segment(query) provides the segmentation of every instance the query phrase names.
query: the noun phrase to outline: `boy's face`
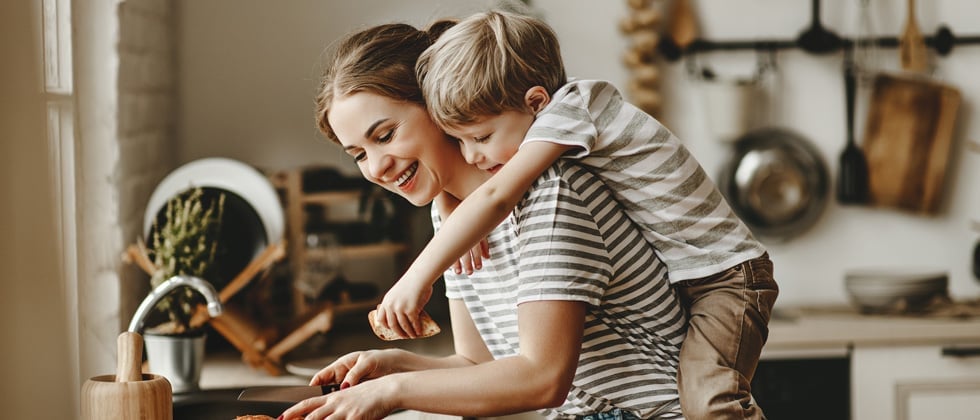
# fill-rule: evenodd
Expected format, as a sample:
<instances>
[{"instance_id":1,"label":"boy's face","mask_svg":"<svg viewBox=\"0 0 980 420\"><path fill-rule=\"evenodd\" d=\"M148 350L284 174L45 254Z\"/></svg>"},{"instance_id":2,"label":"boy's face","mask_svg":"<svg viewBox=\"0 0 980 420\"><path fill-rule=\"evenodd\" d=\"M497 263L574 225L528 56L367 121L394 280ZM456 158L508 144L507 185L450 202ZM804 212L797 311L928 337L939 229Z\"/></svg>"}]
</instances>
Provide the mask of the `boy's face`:
<instances>
[{"instance_id":1,"label":"boy's face","mask_svg":"<svg viewBox=\"0 0 980 420\"><path fill-rule=\"evenodd\" d=\"M501 114L482 118L473 123L457 126L445 131L459 140L461 152L468 163L484 170L495 173L508 161L514 156L535 118L533 114L525 112L506 111Z\"/></svg>"}]
</instances>

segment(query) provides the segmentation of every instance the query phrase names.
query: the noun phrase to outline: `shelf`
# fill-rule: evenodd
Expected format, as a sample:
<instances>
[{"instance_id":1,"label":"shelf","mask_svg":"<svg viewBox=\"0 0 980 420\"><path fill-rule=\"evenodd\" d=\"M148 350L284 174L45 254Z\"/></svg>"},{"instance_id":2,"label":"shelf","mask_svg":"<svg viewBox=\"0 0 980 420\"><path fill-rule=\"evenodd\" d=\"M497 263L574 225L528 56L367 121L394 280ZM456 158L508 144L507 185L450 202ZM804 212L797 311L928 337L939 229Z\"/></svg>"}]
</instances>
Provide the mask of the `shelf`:
<instances>
[{"instance_id":1,"label":"shelf","mask_svg":"<svg viewBox=\"0 0 980 420\"><path fill-rule=\"evenodd\" d=\"M380 243L360 245L348 245L340 247L340 256L344 259L360 259L373 257L397 255L407 250L407 245L402 243L390 242L380 242ZM315 249L307 249L306 252L308 258L323 258L327 250Z\"/></svg>"},{"instance_id":2,"label":"shelf","mask_svg":"<svg viewBox=\"0 0 980 420\"><path fill-rule=\"evenodd\" d=\"M353 191L334 191L311 193L302 195L301 200L303 204L313 204L330 205L345 204L353 202L355 203L360 201L361 191L351 190Z\"/></svg>"}]
</instances>

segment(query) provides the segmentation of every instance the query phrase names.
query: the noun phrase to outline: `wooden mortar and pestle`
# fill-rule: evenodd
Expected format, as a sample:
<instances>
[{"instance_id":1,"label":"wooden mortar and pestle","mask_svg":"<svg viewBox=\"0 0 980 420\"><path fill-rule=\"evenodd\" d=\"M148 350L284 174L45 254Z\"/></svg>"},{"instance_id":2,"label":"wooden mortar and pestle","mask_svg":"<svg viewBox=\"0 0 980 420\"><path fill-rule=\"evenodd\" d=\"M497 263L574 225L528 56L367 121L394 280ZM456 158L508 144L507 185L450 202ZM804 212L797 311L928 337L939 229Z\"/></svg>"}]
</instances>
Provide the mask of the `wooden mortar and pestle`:
<instances>
[{"instance_id":1,"label":"wooden mortar and pestle","mask_svg":"<svg viewBox=\"0 0 980 420\"><path fill-rule=\"evenodd\" d=\"M134 332L124 332L117 338L117 369L115 375L96 376L86 381L82 388L81 397L81 419L86 420L111 419L138 419L173 420L172 392L172 386L164 376L141 373L141 365L143 345L142 336Z\"/></svg>"}]
</instances>

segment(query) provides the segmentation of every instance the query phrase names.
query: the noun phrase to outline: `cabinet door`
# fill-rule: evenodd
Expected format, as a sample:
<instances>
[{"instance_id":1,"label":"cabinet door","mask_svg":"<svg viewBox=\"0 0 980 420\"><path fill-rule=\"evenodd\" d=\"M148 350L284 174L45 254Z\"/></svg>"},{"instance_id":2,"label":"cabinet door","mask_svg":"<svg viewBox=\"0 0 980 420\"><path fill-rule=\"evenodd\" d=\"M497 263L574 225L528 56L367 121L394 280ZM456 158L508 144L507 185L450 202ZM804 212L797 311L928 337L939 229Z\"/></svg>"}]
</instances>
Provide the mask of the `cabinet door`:
<instances>
[{"instance_id":1,"label":"cabinet door","mask_svg":"<svg viewBox=\"0 0 980 420\"><path fill-rule=\"evenodd\" d=\"M886 347L856 346L852 354L852 407L854 420L894 419L899 420L940 419L976 419L980 409L980 342L969 345L951 346L918 346Z\"/></svg>"}]
</instances>

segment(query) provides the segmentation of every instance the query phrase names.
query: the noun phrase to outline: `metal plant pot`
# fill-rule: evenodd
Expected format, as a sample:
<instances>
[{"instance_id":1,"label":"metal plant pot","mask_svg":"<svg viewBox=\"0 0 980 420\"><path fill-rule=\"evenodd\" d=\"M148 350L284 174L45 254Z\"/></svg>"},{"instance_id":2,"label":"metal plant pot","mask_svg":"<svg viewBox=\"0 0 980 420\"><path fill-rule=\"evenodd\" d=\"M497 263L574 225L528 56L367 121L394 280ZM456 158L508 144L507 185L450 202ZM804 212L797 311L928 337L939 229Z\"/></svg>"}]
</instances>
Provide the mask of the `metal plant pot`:
<instances>
[{"instance_id":1,"label":"metal plant pot","mask_svg":"<svg viewBox=\"0 0 980 420\"><path fill-rule=\"evenodd\" d=\"M152 373L164 376L170 381L174 394L200 390L199 384L205 351L206 334L202 333L198 335L188 336L145 334L144 340L149 369Z\"/></svg>"}]
</instances>

